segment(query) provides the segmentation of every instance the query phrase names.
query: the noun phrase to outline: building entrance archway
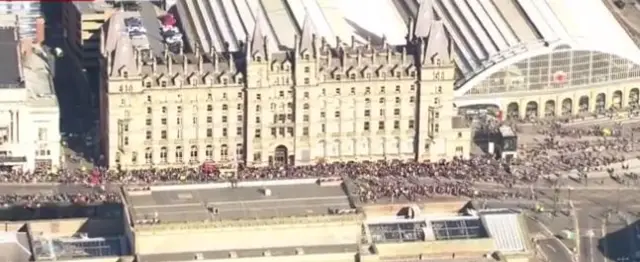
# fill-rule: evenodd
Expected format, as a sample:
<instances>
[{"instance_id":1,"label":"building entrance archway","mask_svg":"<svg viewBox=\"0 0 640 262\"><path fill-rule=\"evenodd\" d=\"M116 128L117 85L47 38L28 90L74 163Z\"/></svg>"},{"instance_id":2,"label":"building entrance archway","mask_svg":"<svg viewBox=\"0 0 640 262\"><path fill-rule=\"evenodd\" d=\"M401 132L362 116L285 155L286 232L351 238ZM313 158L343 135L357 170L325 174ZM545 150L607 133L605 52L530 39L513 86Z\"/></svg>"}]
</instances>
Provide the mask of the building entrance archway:
<instances>
[{"instance_id":1,"label":"building entrance archway","mask_svg":"<svg viewBox=\"0 0 640 262\"><path fill-rule=\"evenodd\" d=\"M545 104L545 117L552 117L556 115L556 102L553 100L547 100Z\"/></svg>"},{"instance_id":2,"label":"building entrance archway","mask_svg":"<svg viewBox=\"0 0 640 262\"><path fill-rule=\"evenodd\" d=\"M538 103L534 101L531 101L527 103L526 108L526 118L537 118L539 109L538 107Z\"/></svg>"},{"instance_id":3,"label":"building entrance archway","mask_svg":"<svg viewBox=\"0 0 640 262\"><path fill-rule=\"evenodd\" d=\"M285 145L280 145L275 148L274 155L274 164L277 166L283 166L287 165L289 159L288 158L288 149Z\"/></svg>"},{"instance_id":4,"label":"building entrance archway","mask_svg":"<svg viewBox=\"0 0 640 262\"><path fill-rule=\"evenodd\" d=\"M630 90L629 95L629 106L632 108L636 108L639 106L640 94L640 89L636 88L634 88Z\"/></svg>"},{"instance_id":5,"label":"building entrance archway","mask_svg":"<svg viewBox=\"0 0 640 262\"><path fill-rule=\"evenodd\" d=\"M590 104L589 97L587 96L581 96L579 100L579 111L580 113L584 113L589 111Z\"/></svg>"},{"instance_id":6,"label":"building entrance archway","mask_svg":"<svg viewBox=\"0 0 640 262\"><path fill-rule=\"evenodd\" d=\"M622 99L623 95L622 91L618 90L614 92L612 98L612 105L613 107L618 109L622 108Z\"/></svg>"},{"instance_id":7,"label":"building entrance archway","mask_svg":"<svg viewBox=\"0 0 640 262\"><path fill-rule=\"evenodd\" d=\"M600 114L601 114L605 113L606 107L606 94L602 93L600 93L596 96L595 109L595 113Z\"/></svg>"},{"instance_id":8,"label":"building entrance archway","mask_svg":"<svg viewBox=\"0 0 640 262\"><path fill-rule=\"evenodd\" d=\"M571 98L567 98L562 101L562 116L568 116L572 115L573 111L573 102Z\"/></svg>"},{"instance_id":9,"label":"building entrance archway","mask_svg":"<svg viewBox=\"0 0 640 262\"><path fill-rule=\"evenodd\" d=\"M507 119L517 119L520 117L519 108L519 104L515 102L511 102L507 107L507 112L506 117L507 115Z\"/></svg>"}]
</instances>

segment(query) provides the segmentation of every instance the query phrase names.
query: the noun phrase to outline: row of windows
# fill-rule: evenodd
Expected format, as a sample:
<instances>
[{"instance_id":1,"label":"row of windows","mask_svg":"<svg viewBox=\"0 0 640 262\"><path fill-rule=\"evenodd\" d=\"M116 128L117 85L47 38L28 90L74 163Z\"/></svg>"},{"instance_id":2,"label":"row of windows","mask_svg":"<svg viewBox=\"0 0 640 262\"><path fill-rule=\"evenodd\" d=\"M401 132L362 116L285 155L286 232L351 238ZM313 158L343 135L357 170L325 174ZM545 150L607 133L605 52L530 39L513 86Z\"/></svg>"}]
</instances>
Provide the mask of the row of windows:
<instances>
[{"instance_id":1,"label":"row of windows","mask_svg":"<svg viewBox=\"0 0 640 262\"><path fill-rule=\"evenodd\" d=\"M177 146L174 151L176 162L183 162L184 154L184 150L182 146ZM153 163L154 151L150 148L146 148L144 156L146 165ZM199 154L198 147L194 145L190 149L189 156L191 162L198 161ZM159 155L161 163L167 163L169 153L169 149L166 147L161 147ZM229 154L229 147L225 144L220 147L219 152L222 160L228 160ZM207 145L205 149L205 154L206 160L212 160L214 156L214 149L212 145ZM241 159L244 153L244 149L243 144L236 144L236 154ZM133 152L131 156L131 162L135 164L138 163L138 152ZM116 162L120 162L120 155L119 152L116 156Z\"/></svg>"},{"instance_id":2,"label":"row of windows","mask_svg":"<svg viewBox=\"0 0 640 262\"><path fill-rule=\"evenodd\" d=\"M271 136L275 137L280 136L288 136L293 137L295 134L294 127L277 127L271 128ZM168 130L160 130L160 139L165 140L169 139L168 136ZM145 133L145 140L153 140L153 131L148 129ZM393 130L401 130L401 121L397 120L393 122ZM371 125L369 121L363 122L363 131L371 131ZM378 130L386 130L386 121L378 121ZM309 136L310 132L310 127L302 127L302 136ZM213 128L206 128L206 138L213 138ZM407 129L415 129L415 120L408 120L407 125ZM262 129L255 129L254 138L262 138ZM244 131L243 127L236 127L236 136L242 136ZM221 137L228 137L229 135L228 128L222 128ZM175 130L176 139L182 139L182 131L178 129L179 130ZM123 142L125 146L129 146L129 137L124 135ZM326 133L326 125L321 123L320 128L321 133ZM439 125L435 123L435 132L439 131ZM126 124L123 131L128 131L128 127ZM258 118L257 121L261 121Z\"/></svg>"}]
</instances>

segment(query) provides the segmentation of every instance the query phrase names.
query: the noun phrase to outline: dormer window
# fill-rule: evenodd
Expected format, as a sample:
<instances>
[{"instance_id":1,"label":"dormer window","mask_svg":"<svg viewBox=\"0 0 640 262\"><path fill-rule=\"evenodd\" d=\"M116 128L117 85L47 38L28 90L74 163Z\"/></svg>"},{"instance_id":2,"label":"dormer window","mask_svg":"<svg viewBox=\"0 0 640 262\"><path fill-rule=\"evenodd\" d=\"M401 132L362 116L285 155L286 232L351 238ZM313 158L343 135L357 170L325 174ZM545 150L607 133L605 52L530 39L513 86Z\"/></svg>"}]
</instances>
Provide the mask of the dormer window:
<instances>
[{"instance_id":1,"label":"dormer window","mask_svg":"<svg viewBox=\"0 0 640 262\"><path fill-rule=\"evenodd\" d=\"M283 67L283 70L288 72L290 68L291 67L287 64L286 63Z\"/></svg>"},{"instance_id":2,"label":"dormer window","mask_svg":"<svg viewBox=\"0 0 640 262\"><path fill-rule=\"evenodd\" d=\"M413 71L409 71L411 72L409 73L411 77L416 77L416 72L412 70Z\"/></svg>"},{"instance_id":3,"label":"dormer window","mask_svg":"<svg viewBox=\"0 0 640 262\"><path fill-rule=\"evenodd\" d=\"M401 78L402 75L400 71L397 71L393 74L395 74L397 78Z\"/></svg>"},{"instance_id":4,"label":"dormer window","mask_svg":"<svg viewBox=\"0 0 640 262\"><path fill-rule=\"evenodd\" d=\"M310 60L310 55L309 54L305 54L304 57L305 60Z\"/></svg>"},{"instance_id":5,"label":"dormer window","mask_svg":"<svg viewBox=\"0 0 640 262\"><path fill-rule=\"evenodd\" d=\"M371 73L366 73L365 76L367 79L371 79Z\"/></svg>"},{"instance_id":6,"label":"dormer window","mask_svg":"<svg viewBox=\"0 0 640 262\"><path fill-rule=\"evenodd\" d=\"M204 78L205 84L207 85L211 85L212 83L212 77L208 76Z\"/></svg>"},{"instance_id":7,"label":"dormer window","mask_svg":"<svg viewBox=\"0 0 640 262\"><path fill-rule=\"evenodd\" d=\"M255 55L254 60L257 62L261 62L262 58L260 55Z\"/></svg>"},{"instance_id":8,"label":"dormer window","mask_svg":"<svg viewBox=\"0 0 640 262\"><path fill-rule=\"evenodd\" d=\"M166 80L162 80L160 81L161 87L167 87L167 81Z\"/></svg>"},{"instance_id":9,"label":"dormer window","mask_svg":"<svg viewBox=\"0 0 640 262\"><path fill-rule=\"evenodd\" d=\"M440 58L436 58L435 61L435 65L437 66L441 66L442 64L442 62Z\"/></svg>"},{"instance_id":10,"label":"dormer window","mask_svg":"<svg viewBox=\"0 0 640 262\"><path fill-rule=\"evenodd\" d=\"M143 85L147 88L151 88L151 81L147 80L146 79L143 83Z\"/></svg>"},{"instance_id":11,"label":"dormer window","mask_svg":"<svg viewBox=\"0 0 640 262\"><path fill-rule=\"evenodd\" d=\"M350 79L353 80L357 79L356 78L356 74L355 73L351 73L350 75Z\"/></svg>"},{"instance_id":12,"label":"dormer window","mask_svg":"<svg viewBox=\"0 0 640 262\"><path fill-rule=\"evenodd\" d=\"M198 85L198 81L197 77L191 77L190 80L190 84L194 86Z\"/></svg>"},{"instance_id":13,"label":"dormer window","mask_svg":"<svg viewBox=\"0 0 640 262\"><path fill-rule=\"evenodd\" d=\"M336 80L339 81L341 80L341 75L340 74L336 74L335 77Z\"/></svg>"},{"instance_id":14,"label":"dormer window","mask_svg":"<svg viewBox=\"0 0 640 262\"><path fill-rule=\"evenodd\" d=\"M123 70L122 74L124 78L128 78L128 72L125 70Z\"/></svg>"},{"instance_id":15,"label":"dormer window","mask_svg":"<svg viewBox=\"0 0 640 262\"><path fill-rule=\"evenodd\" d=\"M242 76L239 76L235 79L238 79L235 81L239 84L244 84L244 80Z\"/></svg>"},{"instance_id":16,"label":"dormer window","mask_svg":"<svg viewBox=\"0 0 640 262\"><path fill-rule=\"evenodd\" d=\"M228 86L228 80L225 76L223 79L222 77L222 84L226 86L227 84Z\"/></svg>"}]
</instances>

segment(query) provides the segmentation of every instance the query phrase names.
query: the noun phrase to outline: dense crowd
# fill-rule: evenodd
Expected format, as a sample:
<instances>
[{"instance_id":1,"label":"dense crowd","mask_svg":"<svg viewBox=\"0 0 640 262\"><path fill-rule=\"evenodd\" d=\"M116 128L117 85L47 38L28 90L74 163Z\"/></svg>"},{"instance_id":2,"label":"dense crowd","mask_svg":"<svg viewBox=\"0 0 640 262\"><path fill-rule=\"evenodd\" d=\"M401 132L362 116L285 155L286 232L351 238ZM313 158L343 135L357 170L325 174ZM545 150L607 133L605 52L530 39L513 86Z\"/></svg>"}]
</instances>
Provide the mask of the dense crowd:
<instances>
[{"instance_id":1,"label":"dense crowd","mask_svg":"<svg viewBox=\"0 0 640 262\"><path fill-rule=\"evenodd\" d=\"M39 208L51 204L57 205L64 204L87 205L105 203L118 203L121 201L119 196L117 194L108 192L94 192L88 193L84 193L68 194L69 193L49 194L45 193L27 194L8 194L0 195L0 206L4 207L13 206L23 206L29 208Z\"/></svg>"},{"instance_id":2,"label":"dense crowd","mask_svg":"<svg viewBox=\"0 0 640 262\"><path fill-rule=\"evenodd\" d=\"M87 170L59 170L55 172L0 172L0 181L7 183L52 183L98 185L109 184L143 185L234 181L337 177L349 182L351 189L364 202L374 202L400 200L416 201L441 195L448 195L472 197L520 197L520 193L509 195L496 191L479 190L475 185L479 182L498 184L508 188L518 183L534 183L543 178L558 176L574 170L585 175L590 171L611 170L611 165L639 157L636 151L640 138L634 138L633 133L640 131L640 124L615 124L607 126L594 125L582 127L568 126L565 119L540 121L524 126L518 123L502 123L488 118L474 125L477 132L496 133L501 125L508 124L515 130L534 137L531 141L520 143L519 157L510 163L487 154L475 155L468 159L454 159L450 161L430 162L413 162L389 161L352 163L324 163L310 166L248 167L238 169L234 176L226 177L216 170L204 170L200 168L182 168L118 171L102 169ZM76 202L81 203L107 201L115 201L115 196L106 193L83 195L48 195L26 196L10 195L0 196L0 204L17 203ZM637 180L638 175L628 170L613 170L612 173L619 173L629 180ZM536 132L526 132L532 129Z\"/></svg>"}]
</instances>

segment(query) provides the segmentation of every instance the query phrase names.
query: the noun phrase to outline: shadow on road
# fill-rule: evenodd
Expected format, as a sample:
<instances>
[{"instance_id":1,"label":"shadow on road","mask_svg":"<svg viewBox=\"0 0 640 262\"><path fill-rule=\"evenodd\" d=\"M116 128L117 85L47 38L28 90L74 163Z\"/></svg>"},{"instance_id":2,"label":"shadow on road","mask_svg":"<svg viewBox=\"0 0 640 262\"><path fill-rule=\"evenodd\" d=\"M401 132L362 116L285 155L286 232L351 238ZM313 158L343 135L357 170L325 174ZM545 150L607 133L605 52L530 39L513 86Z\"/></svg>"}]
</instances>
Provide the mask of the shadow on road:
<instances>
[{"instance_id":1,"label":"shadow on road","mask_svg":"<svg viewBox=\"0 0 640 262\"><path fill-rule=\"evenodd\" d=\"M55 62L55 71L54 80L55 90L60 108L60 132L65 134L64 141L72 151L90 161L96 151L92 144L86 138L94 136L98 113L96 95L98 90L97 71L85 70L67 46L64 30L60 25L62 8L62 3L42 3L42 10L46 23L46 36L45 45L52 49L62 50Z\"/></svg>"},{"instance_id":2,"label":"shadow on road","mask_svg":"<svg viewBox=\"0 0 640 262\"><path fill-rule=\"evenodd\" d=\"M604 254L604 256L613 261L630 261L628 262L640 261L640 257L637 256L638 247L636 243L640 243L638 237L640 236L638 230L640 223L637 221L630 225L622 227L619 230L611 232L606 235L598 241L598 250Z\"/></svg>"}]
</instances>

